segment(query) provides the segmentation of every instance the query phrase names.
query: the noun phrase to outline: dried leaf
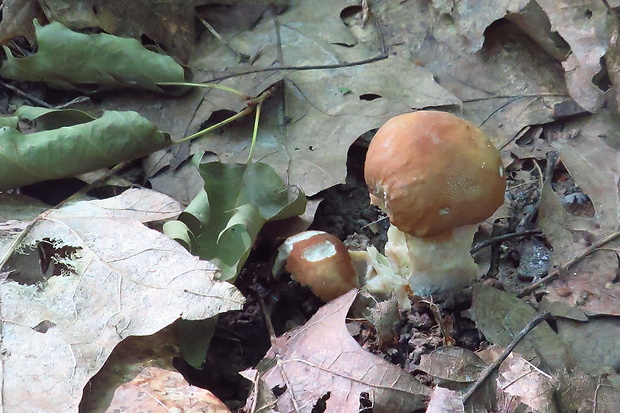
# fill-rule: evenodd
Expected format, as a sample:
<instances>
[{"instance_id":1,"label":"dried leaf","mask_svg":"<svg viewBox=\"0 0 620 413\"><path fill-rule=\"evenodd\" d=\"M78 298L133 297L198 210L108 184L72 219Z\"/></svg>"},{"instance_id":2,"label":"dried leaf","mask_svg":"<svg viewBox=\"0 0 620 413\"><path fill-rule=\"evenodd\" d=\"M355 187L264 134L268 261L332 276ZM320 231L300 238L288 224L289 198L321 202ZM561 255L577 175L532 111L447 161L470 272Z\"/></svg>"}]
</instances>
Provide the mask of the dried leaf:
<instances>
[{"instance_id":1,"label":"dried leaf","mask_svg":"<svg viewBox=\"0 0 620 413\"><path fill-rule=\"evenodd\" d=\"M2 18L0 22L0 44L5 46L10 40L23 35L31 45L36 45L36 39L35 30L32 23L35 18L39 17L40 13L36 0L9 0L3 1Z\"/></svg>"},{"instance_id":2,"label":"dried leaf","mask_svg":"<svg viewBox=\"0 0 620 413\"><path fill-rule=\"evenodd\" d=\"M472 315L477 327L491 343L506 347L514 338L522 330L525 325L537 316L537 312L524 302L510 294L482 284L476 284L474 288L474 293L472 309ZM547 324L543 323L533 329L514 350L533 363L535 359L540 358L543 368L552 372L563 371L574 365L573 357L568 349L555 332Z\"/></svg>"},{"instance_id":3,"label":"dried leaf","mask_svg":"<svg viewBox=\"0 0 620 413\"><path fill-rule=\"evenodd\" d=\"M13 255L3 271L9 271L1 285L2 325L2 350L4 354L3 403L7 411L77 411L82 389L87 382L101 367L117 343L131 335L150 335L181 317L187 319L205 319L224 311L240 308L243 301L241 294L229 283L214 281L217 271L213 265L192 256L174 241L140 223L164 216L178 210L178 204L169 199L156 201L149 191L134 191L101 201L81 202L44 214L25 237L19 254ZM33 249L39 249L39 254L33 254Z\"/></svg>"},{"instance_id":4,"label":"dried leaf","mask_svg":"<svg viewBox=\"0 0 620 413\"><path fill-rule=\"evenodd\" d=\"M372 401L372 408L375 413L402 411L411 411L423 408L430 390L409 374L379 357L362 349L350 335L345 325L345 318L357 292L351 291L322 307L304 326L288 332L278 339L258 368L267 384L272 388L278 386L286 390L278 400L277 407L280 411L293 411L296 404L301 412L310 412L315 404L321 399L325 400L326 412L358 412L360 408L360 400L363 396Z\"/></svg>"},{"instance_id":5,"label":"dried leaf","mask_svg":"<svg viewBox=\"0 0 620 413\"><path fill-rule=\"evenodd\" d=\"M143 368L135 378L117 389L113 399L106 412L111 413L122 411L152 413L168 413L172 411L192 412L231 413L227 406L208 390L190 385L181 374L173 370L165 370L161 368L149 366Z\"/></svg>"}]
</instances>

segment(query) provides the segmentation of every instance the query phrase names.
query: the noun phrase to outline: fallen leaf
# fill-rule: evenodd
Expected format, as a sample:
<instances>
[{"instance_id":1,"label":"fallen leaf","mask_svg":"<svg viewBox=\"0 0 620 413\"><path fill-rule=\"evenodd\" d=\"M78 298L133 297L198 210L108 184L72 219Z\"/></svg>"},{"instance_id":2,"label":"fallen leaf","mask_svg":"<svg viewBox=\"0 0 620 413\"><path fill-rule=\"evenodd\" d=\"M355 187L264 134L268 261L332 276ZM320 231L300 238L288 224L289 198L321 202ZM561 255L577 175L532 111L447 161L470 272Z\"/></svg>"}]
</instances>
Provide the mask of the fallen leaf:
<instances>
[{"instance_id":1,"label":"fallen leaf","mask_svg":"<svg viewBox=\"0 0 620 413\"><path fill-rule=\"evenodd\" d=\"M535 42L527 37L516 25L502 18L508 9L513 13L528 1L495 1L492 7L485 7L485 3L473 1L433 1L433 7L421 2L398 2L386 3L376 10L379 21L394 29L384 31L386 43L395 54L402 56L432 73L438 84L456 96L462 103L462 115L486 132L496 146L500 149L509 144L518 133L527 126L547 123L569 115L557 113L561 107L577 107L570 97L563 78L564 70L559 62L544 54ZM476 28L469 40L460 34L459 27ZM472 45L484 46L474 54L471 50ZM406 30L396 28L406 26Z\"/></svg>"},{"instance_id":2,"label":"fallen leaf","mask_svg":"<svg viewBox=\"0 0 620 413\"><path fill-rule=\"evenodd\" d=\"M236 277L248 256L261 228L267 222L301 215L305 208L305 195L295 188L287 187L270 165L252 162L248 164L225 164L218 162L200 163L201 156L194 160L204 181L204 189L180 216L179 220L165 223L164 232L184 245L193 253L205 260L210 260L218 266L222 272L221 279L231 280Z\"/></svg>"},{"instance_id":3,"label":"fallen leaf","mask_svg":"<svg viewBox=\"0 0 620 413\"><path fill-rule=\"evenodd\" d=\"M6 45L10 40L23 35L32 47L36 44L36 38L35 29L32 22L36 18L40 17L41 14L36 0L8 0L3 2L2 19L0 22L0 45Z\"/></svg>"},{"instance_id":4,"label":"fallen leaf","mask_svg":"<svg viewBox=\"0 0 620 413\"><path fill-rule=\"evenodd\" d=\"M515 336L519 334L526 324L533 320L538 314L533 308L513 295L482 284L476 284L474 288L472 315L477 327L491 343L506 347L511 343ZM560 372L571 368L575 363L569 349L548 324L542 323L530 331L516 348L515 351L537 366L536 359L540 359L542 369L549 372Z\"/></svg>"},{"instance_id":5,"label":"fallen leaf","mask_svg":"<svg viewBox=\"0 0 620 413\"><path fill-rule=\"evenodd\" d=\"M24 238L19 253L14 254L3 269L3 280L1 285L3 373L4 406L7 411L77 411L82 389L90 378L99 370L117 343L128 336L152 334L178 319L205 319L222 312L240 308L243 301L241 294L229 283L216 281L217 269L211 264L192 256L174 241L140 223L167 216L178 211L178 203L168 198L154 200L152 191L136 190L106 200L81 202L43 214ZM49 258L49 271L42 267L38 256L32 252L42 247Z\"/></svg>"},{"instance_id":6,"label":"fallen leaf","mask_svg":"<svg viewBox=\"0 0 620 413\"><path fill-rule=\"evenodd\" d=\"M358 412L360 408L360 400L364 397L372 402L372 408L375 413L402 411L411 411L422 408L431 391L412 376L381 358L362 349L350 335L345 325L345 318L357 292L353 290L322 307L304 326L288 332L281 337L277 338L274 344L258 367L262 377L270 388L278 387L284 390L277 402L278 411L294 411L297 407L299 412L310 412L319 400L324 400L326 407L324 412Z\"/></svg>"},{"instance_id":7,"label":"fallen leaf","mask_svg":"<svg viewBox=\"0 0 620 413\"><path fill-rule=\"evenodd\" d=\"M497 394L498 403L502 400L511 400L513 405L524 404L535 412L558 412L556 388L557 384L553 377L537 368L517 353L511 353L498 368L495 387ZM477 353L484 361L490 364L501 355L504 349L498 346L494 346Z\"/></svg>"},{"instance_id":8,"label":"fallen leaf","mask_svg":"<svg viewBox=\"0 0 620 413\"><path fill-rule=\"evenodd\" d=\"M195 42L195 19L194 6L205 1L192 1L182 0L161 2L159 1L143 0L137 3L118 0L65 1L61 3L47 0L39 0L47 18L51 21L57 21L75 30L98 27L110 34L138 39L145 36L159 45L170 54L177 56L183 61L187 61Z\"/></svg>"},{"instance_id":9,"label":"fallen leaf","mask_svg":"<svg viewBox=\"0 0 620 413\"><path fill-rule=\"evenodd\" d=\"M454 413L465 413L465 407L461 396L459 392L438 386L433 389L426 413L443 413L447 412Z\"/></svg>"},{"instance_id":10,"label":"fallen leaf","mask_svg":"<svg viewBox=\"0 0 620 413\"><path fill-rule=\"evenodd\" d=\"M578 362L580 369L594 377L604 375L612 382L616 389L620 389L620 375L614 367L620 358L620 349L617 345L620 340L620 323L616 317L598 317L589 319L587 323L559 318L557 321L558 333L571 348L574 354L579 354Z\"/></svg>"},{"instance_id":11,"label":"fallen leaf","mask_svg":"<svg viewBox=\"0 0 620 413\"><path fill-rule=\"evenodd\" d=\"M470 383L475 381L487 365L472 351L457 347L448 346L438 348L429 354L422 354L419 369L435 377L452 382L463 383Z\"/></svg>"},{"instance_id":12,"label":"fallen leaf","mask_svg":"<svg viewBox=\"0 0 620 413\"><path fill-rule=\"evenodd\" d=\"M123 88L141 89L164 93L164 89L156 84L162 82L185 82L185 70L170 57L150 51L135 39L122 38L106 34L83 34L72 31L56 21L42 27L35 22L37 41L37 51L27 57L17 57L5 47L7 60L0 69L0 76L15 80L44 82L54 88L79 90L86 93ZM180 88L172 88L165 91L175 94L183 93L186 89Z\"/></svg>"},{"instance_id":13,"label":"fallen leaf","mask_svg":"<svg viewBox=\"0 0 620 413\"><path fill-rule=\"evenodd\" d=\"M75 110L59 110L36 108L23 106L15 113L22 119L41 119L41 131L25 135L16 129L7 127L0 129L0 157L4 159L0 166L0 189L9 189L41 181L74 176L86 172L138 158L171 144L169 135L160 131L150 122L135 112L105 112L101 118L95 119L83 112ZM54 126L58 128L46 130L46 126Z\"/></svg>"},{"instance_id":14,"label":"fallen leaf","mask_svg":"<svg viewBox=\"0 0 620 413\"><path fill-rule=\"evenodd\" d=\"M211 413L231 413L223 402L218 399L209 391L189 384L179 372L162 369L158 367L145 367L134 379L118 388L110 405L106 412L113 413L121 411L128 411L150 413L169 413L170 411L197 412L207 411Z\"/></svg>"}]
</instances>

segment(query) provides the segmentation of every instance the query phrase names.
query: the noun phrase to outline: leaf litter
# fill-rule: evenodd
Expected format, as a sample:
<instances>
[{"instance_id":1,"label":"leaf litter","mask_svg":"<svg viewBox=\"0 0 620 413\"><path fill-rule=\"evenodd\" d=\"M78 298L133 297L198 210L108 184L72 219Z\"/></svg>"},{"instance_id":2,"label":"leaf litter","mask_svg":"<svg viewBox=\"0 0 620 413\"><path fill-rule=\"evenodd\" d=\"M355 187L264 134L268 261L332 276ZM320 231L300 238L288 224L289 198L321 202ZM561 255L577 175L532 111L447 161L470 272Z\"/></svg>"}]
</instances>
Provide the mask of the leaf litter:
<instances>
[{"instance_id":1,"label":"leaf litter","mask_svg":"<svg viewBox=\"0 0 620 413\"><path fill-rule=\"evenodd\" d=\"M180 211L177 202L150 190L129 190L117 197L99 201L84 201L44 213L24 238L21 251L13 255L3 270L2 296L3 332L2 350L4 354L3 403L6 410L51 411L76 410L85 384L101 367L117 343L129 335L150 335L181 317L187 319L203 319L241 306L244 298L231 284L215 280L218 271L213 265L190 255L179 244L158 232L147 228L142 223L174 216ZM51 245L50 267L61 267L59 271L46 274L33 254L44 241ZM46 398L32 397L45 391ZM62 253L69 246L71 253Z\"/></svg>"},{"instance_id":2,"label":"leaf litter","mask_svg":"<svg viewBox=\"0 0 620 413\"><path fill-rule=\"evenodd\" d=\"M474 290L474 301L487 303L476 311L477 326L489 341L505 346L516 329L534 315L541 294L556 305L559 336L543 325L545 333L517 350L528 355L528 362L540 361L555 381L526 384L545 393L549 382L561 396L560 411L613 411L618 402L617 372L609 368L613 356L605 358L604 329L611 331L618 322L612 317L603 325L593 315L617 315L617 240L611 240L618 229L618 143L615 106L617 51L614 15L601 4L572 7L550 2L505 2L493 10L478 2L408 2L369 4L376 23L362 27L360 20L346 18L345 9L359 5L346 1L318 6L291 1L287 8L255 18L256 23L219 28L226 43L211 42L196 51L192 59L202 81L225 76L224 84L244 86L239 88L253 96L277 83L281 93L265 105L267 116L261 126L256 156L274 167L286 183L292 182L312 194L322 195L322 190L344 180L346 152L353 141L380 125L391 113L432 106L445 106L464 115L484 129L501 148L509 170L528 184L512 190L521 197L494 222L513 231L519 216L521 228L541 227L551 252L549 272L557 278L534 295L524 294L529 301L508 299L523 288L512 272L519 240L506 242L494 269L498 279L496 285L509 290L509 296L486 289ZM100 103L136 109L180 138L196 131L204 120L221 109L238 112L244 105L219 92L184 95L176 108L163 97L164 107L121 93ZM186 148L157 154L150 170L170 174L192 154L202 149L215 153L221 161L235 162L248 156L247 124L232 125ZM552 401L537 401L521 392L509 393L499 379L505 411L515 411L514 398L534 409L554 409ZM416 99L419 81L409 88L390 83L406 70L412 71L408 78L430 79L431 99ZM390 50L389 57L349 67L337 67L383 55L382 42ZM581 204L570 205L576 199L590 199L594 213L580 211ZM587 361L577 357L591 346L602 349ZM550 171L552 150L559 154L559 167ZM293 70L273 71L275 65L291 65ZM576 362L578 368L567 374L563 368ZM328 66L312 70L295 69L308 65ZM258 69L263 71L240 76L234 74ZM547 347L563 349L559 354L550 353ZM532 375L521 365L519 374ZM369 80L380 73L377 85ZM274 22L281 24L277 37ZM329 165L320 163L329 157Z\"/></svg>"}]
</instances>

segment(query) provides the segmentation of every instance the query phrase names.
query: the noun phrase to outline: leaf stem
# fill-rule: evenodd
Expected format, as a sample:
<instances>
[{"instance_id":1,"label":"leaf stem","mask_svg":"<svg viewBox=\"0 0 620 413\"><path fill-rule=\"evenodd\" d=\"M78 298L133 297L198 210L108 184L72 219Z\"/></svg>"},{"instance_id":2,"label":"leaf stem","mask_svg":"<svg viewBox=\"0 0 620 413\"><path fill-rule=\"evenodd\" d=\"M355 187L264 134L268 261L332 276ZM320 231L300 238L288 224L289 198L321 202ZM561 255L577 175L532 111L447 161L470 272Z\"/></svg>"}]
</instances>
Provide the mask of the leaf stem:
<instances>
[{"instance_id":1,"label":"leaf stem","mask_svg":"<svg viewBox=\"0 0 620 413\"><path fill-rule=\"evenodd\" d=\"M168 86L179 86L198 87L211 88L223 90L240 96L246 99L250 99L250 97L242 92L233 88L213 83L203 83L181 82L158 82L157 85Z\"/></svg>"},{"instance_id":2,"label":"leaf stem","mask_svg":"<svg viewBox=\"0 0 620 413\"><path fill-rule=\"evenodd\" d=\"M216 124L209 127L189 136L182 139L174 143L175 145L195 139L204 135L223 126L236 120L252 112L253 108L254 107L248 106L240 112Z\"/></svg>"},{"instance_id":3,"label":"leaf stem","mask_svg":"<svg viewBox=\"0 0 620 413\"><path fill-rule=\"evenodd\" d=\"M257 135L261 110L262 105L263 101L260 101L256 107L255 118L252 137L251 146L249 151L247 163L251 163L253 156L257 139Z\"/></svg>"}]
</instances>

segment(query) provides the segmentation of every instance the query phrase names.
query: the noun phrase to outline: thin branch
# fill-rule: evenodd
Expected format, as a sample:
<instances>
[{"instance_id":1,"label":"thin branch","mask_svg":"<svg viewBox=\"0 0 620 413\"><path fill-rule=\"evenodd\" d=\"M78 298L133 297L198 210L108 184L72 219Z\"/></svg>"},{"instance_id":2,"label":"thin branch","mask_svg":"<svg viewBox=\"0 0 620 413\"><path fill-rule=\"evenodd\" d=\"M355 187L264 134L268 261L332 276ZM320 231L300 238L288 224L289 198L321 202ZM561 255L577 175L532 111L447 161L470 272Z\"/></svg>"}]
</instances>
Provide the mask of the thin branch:
<instances>
[{"instance_id":1,"label":"thin branch","mask_svg":"<svg viewBox=\"0 0 620 413\"><path fill-rule=\"evenodd\" d=\"M532 283L519 293L517 297L521 298L526 296L537 289L539 287L557 278L560 274L565 272L572 266L588 256L604 245L620 237L620 231L618 231L597 242L580 254L570 260L564 265L537 281Z\"/></svg>"},{"instance_id":2,"label":"thin branch","mask_svg":"<svg viewBox=\"0 0 620 413\"><path fill-rule=\"evenodd\" d=\"M470 254L472 255L476 253L480 250L484 248L493 244L501 242L508 239L520 237L524 237L530 235L538 235L543 232L540 230L528 230L526 231L516 232L502 235L495 237L489 239L476 244L470 250Z\"/></svg>"},{"instance_id":3,"label":"thin branch","mask_svg":"<svg viewBox=\"0 0 620 413\"><path fill-rule=\"evenodd\" d=\"M349 67L362 65L371 63L389 58L387 54L382 54L377 56L370 58L352 62L336 64L326 65L295 66L285 66L256 69L234 73L210 79L209 82L214 82L245 75L259 73L277 71L292 71L297 70L301 71L306 70L315 70L336 69Z\"/></svg>"},{"instance_id":4,"label":"thin branch","mask_svg":"<svg viewBox=\"0 0 620 413\"><path fill-rule=\"evenodd\" d=\"M52 110L54 106L34 96L29 94L14 86L3 81L0 81L0 85L12 91L38 105Z\"/></svg>"},{"instance_id":5,"label":"thin branch","mask_svg":"<svg viewBox=\"0 0 620 413\"><path fill-rule=\"evenodd\" d=\"M522 330L504 350L498 359L484 369L476 381L463 395L462 402L466 403L476 390L482 386L482 385L494 370L496 370L528 333L544 320L551 314L545 311L539 314L522 329Z\"/></svg>"}]
</instances>

